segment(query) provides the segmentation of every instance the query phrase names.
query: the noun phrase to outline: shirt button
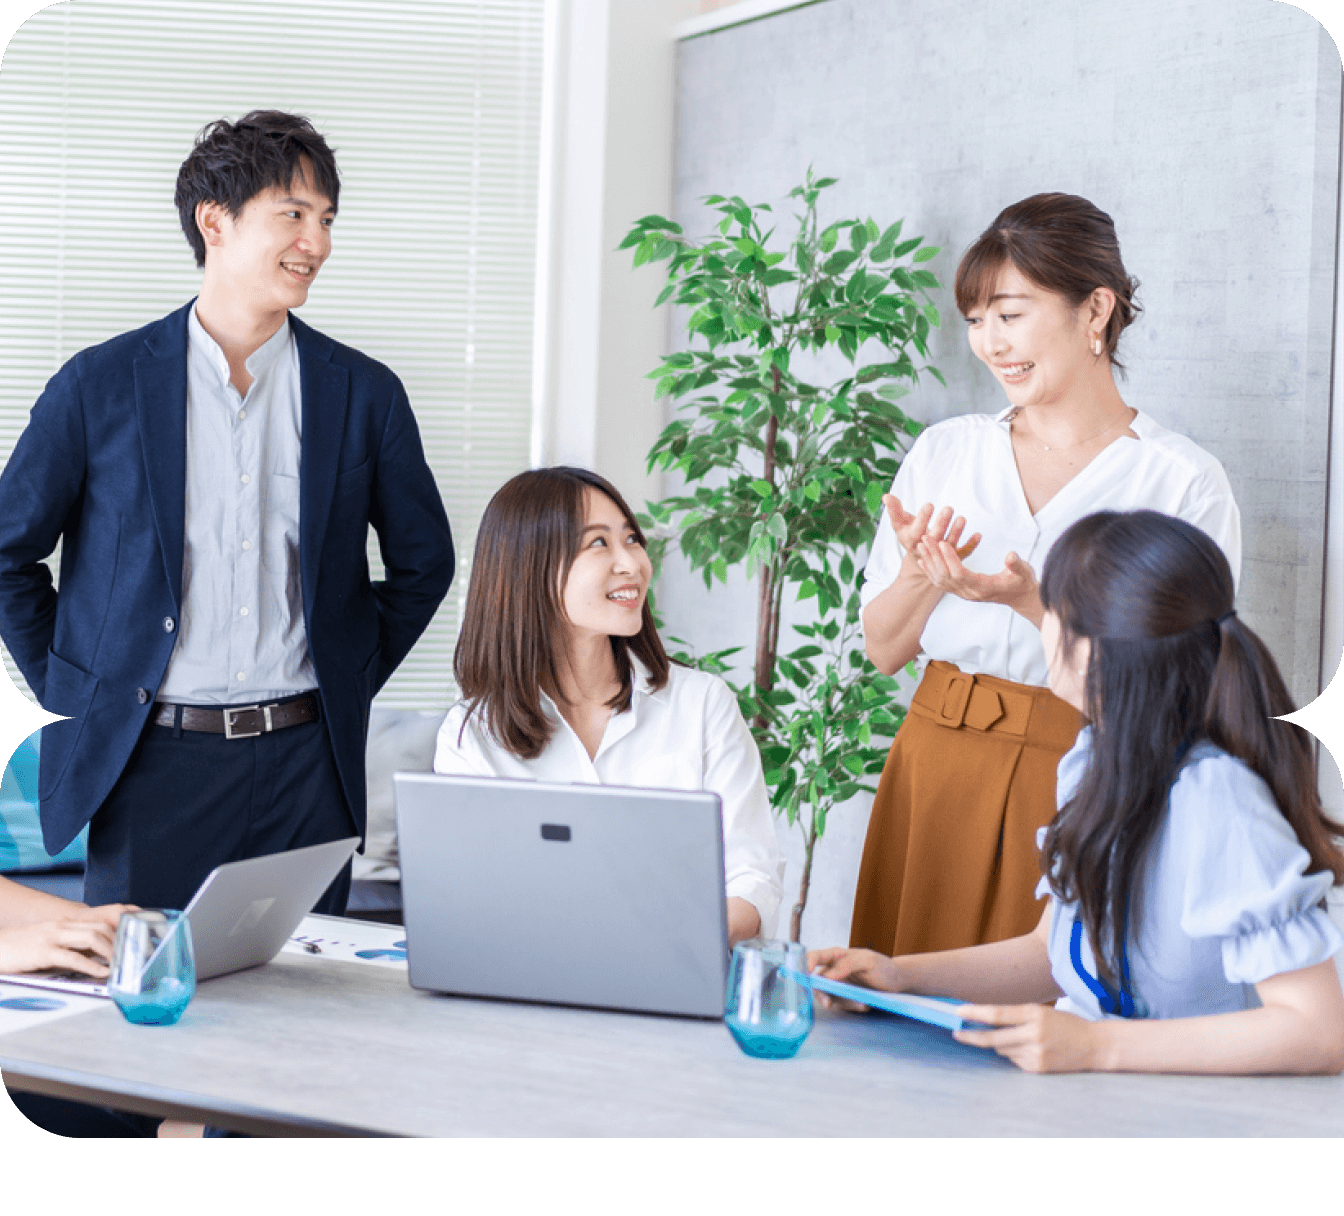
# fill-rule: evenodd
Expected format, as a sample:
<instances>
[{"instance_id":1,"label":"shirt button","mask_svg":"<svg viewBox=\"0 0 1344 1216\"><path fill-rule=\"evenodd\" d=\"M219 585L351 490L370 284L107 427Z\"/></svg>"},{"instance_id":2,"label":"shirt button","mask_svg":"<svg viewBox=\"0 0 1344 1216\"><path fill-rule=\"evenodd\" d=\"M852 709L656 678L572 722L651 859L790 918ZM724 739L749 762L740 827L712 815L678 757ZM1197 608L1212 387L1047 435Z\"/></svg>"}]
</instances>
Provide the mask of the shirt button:
<instances>
[{"instance_id":1,"label":"shirt button","mask_svg":"<svg viewBox=\"0 0 1344 1216\"><path fill-rule=\"evenodd\" d=\"M245 617L249 615L249 611L248 607L244 606L240 608L240 616Z\"/></svg>"},{"instance_id":2,"label":"shirt button","mask_svg":"<svg viewBox=\"0 0 1344 1216\"><path fill-rule=\"evenodd\" d=\"M250 475L243 473L240 478L241 483L246 485L250 483Z\"/></svg>"},{"instance_id":3,"label":"shirt button","mask_svg":"<svg viewBox=\"0 0 1344 1216\"><path fill-rule=\"evenodd\" d=\"M236 679L241 682L245 679L245 674L247 673L241 672L236 673Z\"/></svg>"},{"instance_id":4,"label":"shirt button","mask_svg":"<svg viewBox=\"0 0 1344 1216\"><path fill-rule=\"evenodd\" d=\"M238 413L238 420L245 420L247 416L247 412L246 409L240 409Z\"/></svg>"},{"instance_id":5,"label":"shirt button","mask_svg":"<svg viewBox=\"0 0 1344 1216\"><path fill-rule=\"evenodd\" d=\"M139 703L143 705L148 703L150 699L150 694L145 688L138 688L136 691L136 698Z\"/></svg>"},{"instance_id":6,"label":"shirt button","mask_svg":"<svg viewBox=\"0 0 1344 1216\"><path fill-rule=\"evenodd\" d=\"M252 546L251 542L248 540L243 540L241 547L244 551L249 551Z\"/></svg>"},{"instance_id":7,"label":"shirt button","mask_svg":"<svg viewBox=\"0 0 1344 1216\"><path fill-rule=\"evenodd\" d=\"M171 617L164 617L162 624L163 630L167 633L172 633L175 628L175 620Z\"/></svg>"}]
</instances>

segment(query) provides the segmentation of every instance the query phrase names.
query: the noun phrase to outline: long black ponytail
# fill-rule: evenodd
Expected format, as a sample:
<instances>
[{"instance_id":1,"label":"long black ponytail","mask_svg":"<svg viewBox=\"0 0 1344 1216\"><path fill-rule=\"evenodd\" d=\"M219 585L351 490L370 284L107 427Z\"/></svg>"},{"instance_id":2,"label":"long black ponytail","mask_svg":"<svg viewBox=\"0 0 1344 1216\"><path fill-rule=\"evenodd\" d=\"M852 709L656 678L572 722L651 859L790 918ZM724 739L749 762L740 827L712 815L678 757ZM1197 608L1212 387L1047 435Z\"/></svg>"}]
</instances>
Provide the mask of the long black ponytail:
<instances>
[{"instance_id":1,"label":"long black ponytail","mask_svg":"<svg viewBox=\"0 0 1344 1216\"><path fill-rule=\"evenodd\" d=\"M1201 737L1243 761L1264 780L1312 861L1308 872L1331 870L1336 883L1344 882L1344 855L1333 838L1344 830L1327 817L1319 799L1310 735L1292 724L1273 720L1295 708L1268 648L1234 612L1234 583L1226 557L1207 534L1175 517L1143 510L1125 513L1101 512L1082 518L1065 531L1048 556L1041 580L1041 602L1058 617L1065 654L1083 637L1091 644L1085 696L1093 733L1091 761L1080 785L1047 829L1041 863L1058 899L1076 902L1104 978L1116 982L1127 925L1142 916L1140 872L1165 814L1169 790L1185 751Z\"/></svg>"}]
</instances>

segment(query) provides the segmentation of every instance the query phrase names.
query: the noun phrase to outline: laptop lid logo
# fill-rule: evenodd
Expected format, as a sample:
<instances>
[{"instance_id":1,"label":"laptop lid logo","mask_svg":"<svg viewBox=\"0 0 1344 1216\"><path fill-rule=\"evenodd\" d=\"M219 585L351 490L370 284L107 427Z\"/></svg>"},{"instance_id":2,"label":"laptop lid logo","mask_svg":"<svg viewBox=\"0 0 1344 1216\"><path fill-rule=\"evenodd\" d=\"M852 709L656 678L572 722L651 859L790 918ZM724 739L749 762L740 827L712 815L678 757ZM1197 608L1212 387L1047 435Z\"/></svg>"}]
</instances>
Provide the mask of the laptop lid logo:
<instances>
[{"instance_id":1,"label":"laptop lid logo","mask_svg":"<svg viewBox=\"0 0 1344 1216\"><path fill-rule=\"evenodd\" d=\"M260 924L276 900L275 896L254 900L244 912L228 936L232 937L242 932L248 932Z\"/></svg>"}]
</instances>

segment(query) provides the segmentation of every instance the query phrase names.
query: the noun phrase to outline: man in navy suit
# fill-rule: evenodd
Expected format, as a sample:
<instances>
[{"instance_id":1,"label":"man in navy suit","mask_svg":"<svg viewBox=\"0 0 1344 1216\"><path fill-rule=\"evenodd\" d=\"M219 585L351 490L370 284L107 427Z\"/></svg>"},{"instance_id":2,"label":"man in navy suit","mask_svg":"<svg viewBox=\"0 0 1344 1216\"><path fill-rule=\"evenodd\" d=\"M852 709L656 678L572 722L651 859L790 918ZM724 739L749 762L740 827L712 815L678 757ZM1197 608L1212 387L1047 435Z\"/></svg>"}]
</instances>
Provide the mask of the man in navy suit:
<instances>
[{"instance_id":1,"label":"man in navy suit","mask_svg":"<svg viewBox=\"0 0 1344 1216\"><path fill-rule=\"evenodd\" d=\"M176 195L182 227L204 273L198 299L160 320L75 355L48 383L0 479L0 634L43 707L68 719L44 728L38 789L45 844L54 854L90 823L85 900L181 908L216 864L364 833L364 751L370 702L428 624L451 583L454 558L448 523L403 386L386 366L311 329L293 316L329 253L340 185L332 152L306 119L260 110L206 127L179 173ZM350 889L348 864L316 909L340 914ZM372 583L365 555L369 525L378 535L386 577ZM63 541L58 594L44 559Z\"/></svg>"}]
</instances>

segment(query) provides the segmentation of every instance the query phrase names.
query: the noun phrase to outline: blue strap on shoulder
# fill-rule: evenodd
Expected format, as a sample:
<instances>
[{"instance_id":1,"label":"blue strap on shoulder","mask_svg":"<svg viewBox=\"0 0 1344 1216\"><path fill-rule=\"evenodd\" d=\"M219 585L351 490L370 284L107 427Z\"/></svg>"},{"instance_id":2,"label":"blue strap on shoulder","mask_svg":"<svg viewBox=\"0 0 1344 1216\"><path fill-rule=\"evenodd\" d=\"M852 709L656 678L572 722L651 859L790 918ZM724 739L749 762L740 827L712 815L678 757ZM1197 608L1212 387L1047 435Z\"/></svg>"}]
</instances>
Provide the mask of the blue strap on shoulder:
<instances>
[{"instance_id":1,"label":"blue strap on shoulder","mask_svg":"<svg viewBox=\"0 0 1344 1216\"><path fill-rule=\"evenodd\" d=\"M1117 1014L1125 1019L1135 1015L1135 1005L1129 989L1130 985L1127 952L1122 944L1121 965L1121 986L1117 994L1099 977L1093 977L1084 966L1081 955L1083 925L1075 914L1072 926L1070 941L1070 958L1076 972L1096 998L1102 1011L1109 1014Z\"/></svg>"},{"instance_id":2,"label":"blue strap on shoulder","mask_svg":"<svg viewBox=\"0 0 1344 1216\"><path fill-rule=\"evenodd\" d=\"M1084 966L1081 955L1083 926L1075 913L1070 935L1070 959L1075 971L1096 998L1103 1012L1126 1018L1135 1016L1135 1004L1131 994L1127 950L1122 936L1121 955L1121 988L1115 993L1099 976L1093 977ZM1183 769L1190 761L1193 748L1201 733L1195 729L1178 744L1174 766L1173 785ZM1126 930L1128 924L1129 902L1127 897L1125 912Z\"/></svg>"}]
</instances>

